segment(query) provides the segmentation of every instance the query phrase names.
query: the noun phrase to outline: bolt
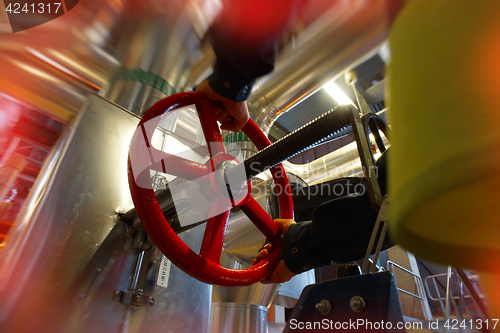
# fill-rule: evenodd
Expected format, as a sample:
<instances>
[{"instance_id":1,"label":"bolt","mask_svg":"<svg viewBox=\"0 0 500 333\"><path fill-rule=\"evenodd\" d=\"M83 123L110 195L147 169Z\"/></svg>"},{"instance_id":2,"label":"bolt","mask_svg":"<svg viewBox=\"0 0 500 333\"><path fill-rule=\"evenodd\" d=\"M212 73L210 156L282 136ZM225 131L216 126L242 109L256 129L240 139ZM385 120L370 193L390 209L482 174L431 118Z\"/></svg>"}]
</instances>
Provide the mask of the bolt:
<instances>
[{"instance_id":1,"label":"bolt","mask_svg":"<svg viewBox=\"0 0 500 333\"><path fill-rule=\"evenodd\" d=\"M315 305L316 309L322 314L325 315L329 314L329 313L331 309L331 305L329 301L327 300L323 300L321 301Z\"/></svg>"},{"instance_id":2,"label":"bolt","mask_svg":"<svg viewBox=\"0 0 500 333\"><path fill-rule=\"evenodd\" d=\"M363 311L366 308L366 304L363 298L359 296L355 296L351 298L350 302L350 306L353 311L359 313Z\"/></svg>"},{"instance_id":3,"label":"bolt","mask_svg":"<svg viewBox=\"0 0 500 333\"><path fill-rule=\"evenodd\" d=\"M350 71L345 74L345 76L346 82L351 85L357 81L357 75L355 71Z\"/></svg>"}]
</instances>

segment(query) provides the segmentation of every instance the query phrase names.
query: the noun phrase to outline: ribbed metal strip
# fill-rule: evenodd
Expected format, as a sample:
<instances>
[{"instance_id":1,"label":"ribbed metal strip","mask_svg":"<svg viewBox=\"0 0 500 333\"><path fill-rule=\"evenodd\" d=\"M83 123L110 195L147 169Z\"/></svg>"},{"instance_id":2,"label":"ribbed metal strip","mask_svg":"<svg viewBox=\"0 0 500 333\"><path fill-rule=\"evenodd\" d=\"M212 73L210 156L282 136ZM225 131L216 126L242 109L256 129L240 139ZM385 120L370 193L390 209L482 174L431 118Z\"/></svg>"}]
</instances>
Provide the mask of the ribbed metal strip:
<instances>
[{"instance_id":1,"label":"ribbed metal strip","mask_svg":"<svg viewBox=\"0 0 500 333\"><path fill-rule=\"evenodd\" d=\"M277 141L272 145L260 151L228 172L239 172L233 169L244 167L248 179L294 156L335 136L337 132L342 131L350 124L350 115L351 111L350 106L340 106L331 110Z\"/></svg>"},{"instance_id":2,"label":"ribbed metal strip","mask_svg":"<svg viewBox=\"0 0 500 333\"><path fill-rule=\"evenodd\" d=\"M369 88L363 93L362 94L368 104L376 104L382 101L384 101L385 97L385 79L384 79Z\"/></svg>"}]
</instances>

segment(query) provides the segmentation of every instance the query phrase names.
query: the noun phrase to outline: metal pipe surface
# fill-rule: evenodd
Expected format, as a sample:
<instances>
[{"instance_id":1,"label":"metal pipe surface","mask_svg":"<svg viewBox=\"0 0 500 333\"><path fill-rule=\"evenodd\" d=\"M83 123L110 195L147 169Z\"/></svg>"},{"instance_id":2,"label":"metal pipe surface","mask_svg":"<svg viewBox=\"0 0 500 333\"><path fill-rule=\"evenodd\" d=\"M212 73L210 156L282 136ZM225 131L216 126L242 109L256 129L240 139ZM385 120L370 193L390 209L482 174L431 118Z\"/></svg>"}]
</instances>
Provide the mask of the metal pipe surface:
<instances>
[{"instance_id":1,"label":"metal pipe surface","mask_svg":"<svg viewBox=\"0 0 500 333\"><path fill-rule=\"evenodd\" d=\"M322 87L325 83L340 76L344 71L372 55L386 39L391 23L404 2L400 0L343 0L338 2L327 12L297 37L295 46L290 45L280 54L273 72L263 77L259 78L248 100L249 108L252 118L267 136L273 123L280 115L299 103Z\"/></svg>"},{"instance_id":2,"label":"metal pipe surface","mask_svg":"<svg viewBox=\"0 0 500 333\"><path fill-rule=\"evenodd\" d=\"M0 40L0 61L4 69L0 78L0 92L12 97L63 122L68 122L78 111L90 93L105 89L112 73L120 66L110 53L110 49L106 43L117 19L122 13L123 4L119 1L109 0L88 0L81 3L66 14L54 20L19 33L2 33Z\"/></svg>"},{"instance_id":3,"label":"metal pipe surface","mask_svg":"<svg viewBox=\"0 0 500 333\"><path fill-rule=\"evenodd\" d=\"M264 306L248 304L242 304L223 302L221 303L212 303L211 315L210 332L213 333L233 333L237 332L254 333L267 333L267 321L268 309Z\"/></svg>"}]
</instances>

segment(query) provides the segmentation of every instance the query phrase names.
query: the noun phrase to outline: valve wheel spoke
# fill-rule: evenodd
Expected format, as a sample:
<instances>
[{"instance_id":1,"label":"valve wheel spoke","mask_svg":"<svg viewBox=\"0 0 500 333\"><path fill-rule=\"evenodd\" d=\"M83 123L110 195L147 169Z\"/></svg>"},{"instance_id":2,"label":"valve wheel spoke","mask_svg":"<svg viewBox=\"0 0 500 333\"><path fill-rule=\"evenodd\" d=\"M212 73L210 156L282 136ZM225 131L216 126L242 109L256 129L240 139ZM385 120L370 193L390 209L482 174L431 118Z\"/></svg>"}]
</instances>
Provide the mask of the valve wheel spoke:
<instances>
[{"instance_id":1,"label":"valve wheel spoke","mask_svg":"<svg viewBox=\"0 0 500 333\"><path fill-rule=\"evenodd\" d=\"M278 226L274 221L267 213L257 202L254 198L250 197L248 201L241 207L243 211L247 216L254 224L266 237L269 241L274 241L281 238L281 232Z\"/></svg>"},{"instance_id":2,"label":"valve wheel spoke","mask_svg":"<svg viewBox=\"0 0 500 333\"><path fill-rule=\"evenodd\" d=\"M221 153L226 153L224 146L218 124L214 112L211 110L206 110L210 107L204 104L199 106L198 113L199 118L208 147L210 155L213 157Z\"/></svg>"},{"instance_id":3,"label":"valve wheel spoke","mask_svg":"<svg viewBox=\"0 0 500 333\"><path fill-rule=\"evenodd\" d=\"M134 173L138 176L142 174L149 179L149 175L143 174L152 170L169 174L189 180L192 180L207 175L208 169L206 165L192 161L186 159L163 151L155 148L151 144L151 139L154 128L151 131L152 123L145 126L141 124L134 134L130 151L130 160Z\"/></svg>"},{"instance_id":4,"label":"valve wheel spoke","mask_svg":"<svg viewBox=\"0 0 500 333\"><path fill-rule=\"evenodd\" d=\"M226 231L230 211L230 207L226 205L219 199L214 199L212 203L210 214L210 218L208 219L200 251L200 256L209 260L219 263ZM223 213L216 215L219 211L223 211Z\"/></svg>"},{"instance_id":5,"label":"valve wheel spoke","mask_svg":"<svg viewBox=\"0 0 500 333\"><path fill-rule=\"evenodd\" d=\"M156 171L169 174L188 180L196 179L207 175L208 169L206 165L185 159L176 155L173 155L151 147L151 156L153 157L150 165L150 169Z\"/></svg>"}]
</instances>

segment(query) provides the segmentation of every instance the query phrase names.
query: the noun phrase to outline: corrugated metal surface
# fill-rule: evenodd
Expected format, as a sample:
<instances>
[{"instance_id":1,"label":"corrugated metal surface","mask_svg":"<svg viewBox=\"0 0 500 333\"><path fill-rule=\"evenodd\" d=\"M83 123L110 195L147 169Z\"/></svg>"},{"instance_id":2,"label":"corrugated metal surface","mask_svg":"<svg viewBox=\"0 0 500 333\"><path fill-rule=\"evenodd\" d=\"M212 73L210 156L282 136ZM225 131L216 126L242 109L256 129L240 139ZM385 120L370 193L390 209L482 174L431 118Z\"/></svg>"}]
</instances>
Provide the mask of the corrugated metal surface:
<instances>
[{"instance_id":1,"label":"corrugated metal surface","mask_svg":"<svg viewBox=\"0 0 500 333\"><path fill-rule=\"evenodd\" d=\"M299 104L294 107L289 111L285 113L277 119L278 123L291 132L300 127L338 105L322 88L319 91Z\"/></svg>"},{"instance_id":2,"label":"corrugated metal surface","mask_svg":"<svg viewBox=\"0 0 500 333\"><path fill-rule=\"evenodd\" d=\"M276 122L280 126L291 132L293 131L338 105L336 101L327 93L322 88L308 98L279 117ZM372 85L371 78L378 75L384 71L385 65L380 56L376 55L352 69L357 73L357 86L360 91L364 91L362 94L368 104L374 105L383 102L385 95L385 80L380 81L369 87L366 91L359 85L362 83ZM350 99L354 101L356 100L351 86L347 85L343 75L334 81ZM371 82L366 82L368 80Z\"/></svg>"},{"instance_id":3,"label":"corrugated metal surface","mask_svg":"<svg viewBox=\"0 0 500 333\"><path fill-rule=\"evenodd\" d=\"M368 104L376 104L381 102L384 101L385 97L385 79L381 81L370 87L363 93L362 94Z\"/></svg>"}]
</instances>

